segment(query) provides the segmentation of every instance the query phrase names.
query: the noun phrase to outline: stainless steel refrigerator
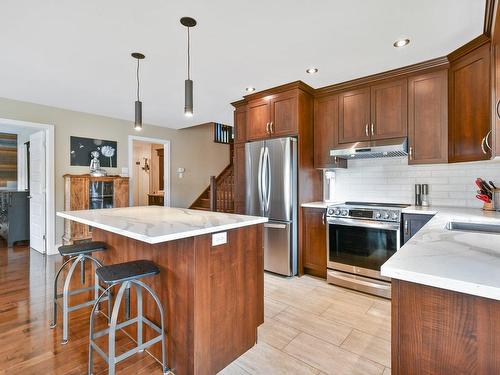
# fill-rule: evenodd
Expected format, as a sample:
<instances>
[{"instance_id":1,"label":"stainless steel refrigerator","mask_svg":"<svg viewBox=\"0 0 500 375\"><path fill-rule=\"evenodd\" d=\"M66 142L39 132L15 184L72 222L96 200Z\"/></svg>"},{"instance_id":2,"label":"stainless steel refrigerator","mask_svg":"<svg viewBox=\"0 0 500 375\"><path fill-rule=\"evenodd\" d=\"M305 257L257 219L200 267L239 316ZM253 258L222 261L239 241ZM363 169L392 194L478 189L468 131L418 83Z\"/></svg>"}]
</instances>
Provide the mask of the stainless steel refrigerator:
<instances>
[{"instance_id":1,"label":"stainless steel refrigerator","mask_svg":"<svg viewBox=\"0 0 500 375\"><path fill-rule=\"evenodd\" d=\"M245 144L246 182L246 213L249 215L264 216L269 218L269 222L264 224L264 270L288 276L297 275L297 139L290 137L251 142Z\"/></svg>"}]
</instances>

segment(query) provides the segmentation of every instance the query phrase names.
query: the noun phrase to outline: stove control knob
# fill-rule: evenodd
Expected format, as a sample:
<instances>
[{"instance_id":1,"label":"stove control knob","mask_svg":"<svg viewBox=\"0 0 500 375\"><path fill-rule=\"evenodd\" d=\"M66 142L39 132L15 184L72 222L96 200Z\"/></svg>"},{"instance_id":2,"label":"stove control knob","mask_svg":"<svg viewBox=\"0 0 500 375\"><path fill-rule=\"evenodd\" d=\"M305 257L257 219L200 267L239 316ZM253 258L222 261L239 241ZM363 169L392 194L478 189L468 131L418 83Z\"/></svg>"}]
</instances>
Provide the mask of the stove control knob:
<instances>
[{"instance_id":1,"label":"stove control knob","mask_svg":"<svg viewBox=\"0 0 500 375\"><path fill-rule=\"evenodd\" d=\"M345 209L344 208L341 212L342 217L343 216L347 216L348 215L348 211Z\"/></svg>"},{"instance_id":2,"label":"stove control knob","mask_svg":"<svg viewBox=\"0 0 500 375\"><path fill-rule=\"evenodd\" d=\"M392 220L397 220L398 216L398 213L396 211L392 211L390 216Z\"/></svg>"},{"instance_id":3,"label":"stove control knob","mask_svg":"<svg viewBox=\"0 0 500 375\"><path fill-rule=\"evenodd\" d=\"M340 209L339 208L335 209L334 215L335 214L336 215L340 215Z\"/></svg>"},{"instance_id":4,"label":"stove control knob","mask_svg":"<svg viewBox=\"0 0 500 375\"><path fill-rule=\"evenodd\" d=\"M329 208L327 211L327 215L333 215L334 213L334 209L333 208Z\"/></svg>"},{"instance_id":5,"label":"stove control knob","mask_svg":"<svg viewBox=\"0 0 500 375\"><path fill-rule=\"evenodd\" d=\"M389 220L389 213L386 211L384 211L383 216L383 218L387 220L388 218Z\"/></svg>"},{"instance_id":6,"label":"stove control knob","mask_svg":"<svg viewBox=\"0 0 500 375\"><path fill-rule=\"evenodd\" d=\"M380 211L376 211L374 216L376 219L380 219L381 218L381 214Z\"/></svg>"}]
</instances>

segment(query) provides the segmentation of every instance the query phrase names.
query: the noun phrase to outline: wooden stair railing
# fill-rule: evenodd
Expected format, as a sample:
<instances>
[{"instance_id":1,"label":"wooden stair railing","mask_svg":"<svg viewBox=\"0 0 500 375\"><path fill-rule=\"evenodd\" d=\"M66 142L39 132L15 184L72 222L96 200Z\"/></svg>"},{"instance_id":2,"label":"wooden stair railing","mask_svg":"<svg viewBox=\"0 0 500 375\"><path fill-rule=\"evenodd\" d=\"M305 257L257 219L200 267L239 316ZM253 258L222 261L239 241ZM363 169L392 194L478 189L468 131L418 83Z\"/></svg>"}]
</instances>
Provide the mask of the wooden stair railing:
<instances>
[{"instance_id":1,"label":"wooden stair railing","mask_svg":"<svg viewBox=\"0 0 500 375\"><path fill-rule=\"evenodd\" d=\"M234 170L233 163L231 163L217 176L210 176L210 184L189 208L205 210L234 213L234 199L233 195L234 175Z\"/></svg>"}]
</instances>

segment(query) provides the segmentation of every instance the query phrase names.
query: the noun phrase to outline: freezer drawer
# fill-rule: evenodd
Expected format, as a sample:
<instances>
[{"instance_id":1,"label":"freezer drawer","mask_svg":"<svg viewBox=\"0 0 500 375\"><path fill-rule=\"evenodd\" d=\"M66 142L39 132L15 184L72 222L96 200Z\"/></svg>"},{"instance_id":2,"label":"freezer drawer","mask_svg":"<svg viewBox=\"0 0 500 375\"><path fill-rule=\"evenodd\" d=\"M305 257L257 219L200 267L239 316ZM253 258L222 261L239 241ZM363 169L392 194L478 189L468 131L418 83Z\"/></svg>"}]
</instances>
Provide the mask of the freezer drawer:
<instances>
[{"instance_id":1,"label":"freezer drawer","mask_svg":"<svg viewBox=\"0 0 500 375\"><path fill-rule=\"evenodd\" d=\"M296 264L296 245L294 240L293 242L293 227L292 222L269 222L264 224L264 270L287 276L293 276L296 272L296 267L293 266Z\"/></svg>"}]
</instances>

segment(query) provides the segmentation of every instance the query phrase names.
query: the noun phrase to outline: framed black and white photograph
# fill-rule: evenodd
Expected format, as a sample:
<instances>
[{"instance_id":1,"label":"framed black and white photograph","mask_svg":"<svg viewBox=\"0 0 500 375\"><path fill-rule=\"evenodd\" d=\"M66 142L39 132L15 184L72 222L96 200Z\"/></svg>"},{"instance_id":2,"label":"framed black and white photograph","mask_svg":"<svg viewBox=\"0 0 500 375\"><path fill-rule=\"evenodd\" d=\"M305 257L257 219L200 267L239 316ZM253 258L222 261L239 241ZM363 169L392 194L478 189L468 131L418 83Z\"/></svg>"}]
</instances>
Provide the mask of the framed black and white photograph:
<instances>
[{"instance_id":1,"label":"framed black and white photograph","mask_svg":"<svg viewBox=\"0 0 500 375\"><path fill-rule=\"evenodd\" d=\"M107 168L105 167L117 168L117 142L115 141L104 140L70 136L70 152L71 166L89 166L92 159L91 153L95 151L99 152L99 157L100 167Z\"/></svg>"}]
</instances>

